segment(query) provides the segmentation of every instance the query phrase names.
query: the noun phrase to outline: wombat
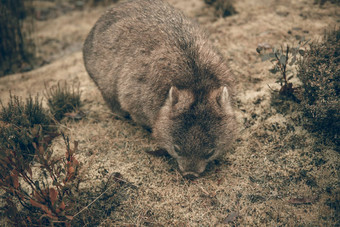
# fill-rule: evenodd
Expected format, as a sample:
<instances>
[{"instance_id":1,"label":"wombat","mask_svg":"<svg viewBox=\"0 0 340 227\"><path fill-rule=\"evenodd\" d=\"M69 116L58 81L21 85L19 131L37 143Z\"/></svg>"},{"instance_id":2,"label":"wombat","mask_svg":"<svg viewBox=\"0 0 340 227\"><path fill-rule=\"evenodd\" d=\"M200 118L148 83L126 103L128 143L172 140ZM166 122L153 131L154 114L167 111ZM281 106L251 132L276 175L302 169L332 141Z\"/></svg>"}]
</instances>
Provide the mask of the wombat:
<instances>
[{"instance_id":1,"label":"wombat","mask_svg":"<svg viewBox=\"0 0 340 227\"><path fill-rule=\"evenodd\" d=\"M130 116L135 122L151 129L153 137L161 148L166 150L172 157L176 159L180 170L184 176L198 177L205 169L207 164L222 155L228 148L232 141L235 128L235 122L231 99L233 78L222 56L212 47L205 34L196 23L187 18L178 10L161 0L136 0L124 2L109 10L98 20L88 35L83 48L85 66L89 74L99 88L105 100L114 112L124 117Z\"/></svg>"}]
</instances>

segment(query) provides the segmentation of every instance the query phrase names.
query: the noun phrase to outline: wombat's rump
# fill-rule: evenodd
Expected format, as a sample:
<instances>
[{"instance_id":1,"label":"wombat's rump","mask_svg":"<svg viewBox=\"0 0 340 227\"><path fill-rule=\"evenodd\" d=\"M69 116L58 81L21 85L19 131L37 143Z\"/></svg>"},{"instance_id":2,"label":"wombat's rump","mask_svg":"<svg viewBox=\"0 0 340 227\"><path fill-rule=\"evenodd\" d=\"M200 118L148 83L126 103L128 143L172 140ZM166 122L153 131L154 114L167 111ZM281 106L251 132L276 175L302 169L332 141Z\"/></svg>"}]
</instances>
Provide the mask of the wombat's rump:
<instances>
[{"instance_id":1,"label":"wombat's rump","mask_svg":"<svg viewBox=\"0 0 340 227\"><path fill-rule=\"evenodd\" d=\"M136 122L151 129L154 137L161 148L166 149L170 155L176 159L183 174L197 176L204 171L206 164L220 156L228 147L232 141L235 122L230 99L232 92L232 77L223 59L214 49L198 25L187 18L179 11L161 0L134 0L120 4L105 13L97 22L86 39L83 50L85 66L88 72L99 88L104 98L113 111L122 116L130 116Z\"/></svg>"}]
</instances>

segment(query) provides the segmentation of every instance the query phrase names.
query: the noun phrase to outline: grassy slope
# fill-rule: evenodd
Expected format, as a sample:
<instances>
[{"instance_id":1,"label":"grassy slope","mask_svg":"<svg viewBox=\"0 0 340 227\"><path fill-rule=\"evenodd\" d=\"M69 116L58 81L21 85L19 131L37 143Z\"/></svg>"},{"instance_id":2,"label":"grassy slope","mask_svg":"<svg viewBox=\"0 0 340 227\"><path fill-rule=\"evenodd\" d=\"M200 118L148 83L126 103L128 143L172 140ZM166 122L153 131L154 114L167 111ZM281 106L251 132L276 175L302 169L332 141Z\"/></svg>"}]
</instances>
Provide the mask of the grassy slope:
<instances>
[{"instance_id":1,"label":"grassy slope","mask_svg":"<svg viewBox=\"0 0 340 227\"><path fill-rule=\"evenodd\" d=\"M83 163L83 188L92 188L106 180L111 173L120 172L125 179L135 185L136 189L127 189L119 195L120 205L103 221L103 225L114 223L118 224L193 225L223 225L227 217L231 215L239 216L234 223L245 225L294 225L298 224L325 225L334 225L336 220L336 210L327 205L339 201L339 154L302 128L296 125L292 119L297 113L288 109L288 113L281 113L276 107L271 105L271 92L267 84L274 88L279 88L275 83L276 78L267 71L271 66L269 62L261 62L255 51L258 43L264 42L274 45L292 41L295 34L303 34L310 38L319 38L327 26L335 24L337 19L335 6L325 5L322 9L307 1L258 1L246 0L238 1L235 5L238 14L224 19L213 19L211 9L201 8L203 4L198 0L184 1L168 0L189 15L196 18L211 33L211 38L225 56L238 80L237 112L240 129L240 135L232 151L216 164L211 166L204 176L194 181L185 180L179 173L174 160L164 157L154 157L144 152L154 146L147 133L141 128L129 122L115 119L106 106L97 89L85 71L79 46L95 21L105 9L100 8L90 12L74 12L50 21L39 22L37 35L41 42L43 56L50 57L51 63L31 72L0 78L0 96L2 100L7 100L9 88L15 94L25 96L29 93L42 93L45 81L48 85L61 80L79 82L85 104L85 110L90 111L89 117L77 123L67 123L66 128L72 139L79 141L79 149L78 160ZM50 44L46 40L55 43L64 43L67 50L74 46L74 53L57 54L53 48L61 48ZM54 147L62 152L62 142L56 139ZM296 199L305 199L308 204L293 204ZM288 30L293 31L293 35L288 35Z\"/></svg>"}]
</instances>

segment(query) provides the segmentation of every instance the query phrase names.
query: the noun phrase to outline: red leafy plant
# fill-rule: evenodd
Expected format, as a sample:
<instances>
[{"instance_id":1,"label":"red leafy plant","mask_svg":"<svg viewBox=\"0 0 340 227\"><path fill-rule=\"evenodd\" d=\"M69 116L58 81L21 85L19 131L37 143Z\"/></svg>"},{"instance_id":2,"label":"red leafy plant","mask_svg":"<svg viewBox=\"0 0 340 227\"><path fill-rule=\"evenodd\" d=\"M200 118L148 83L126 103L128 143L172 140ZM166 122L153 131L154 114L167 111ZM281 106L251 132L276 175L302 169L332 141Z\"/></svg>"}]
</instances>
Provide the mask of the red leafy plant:
<instances>
[{"instance_id":1,"label":"red leafy plant","mask_svg":"<svg viewBox=\"0 0 340 227\"><path fill-rule=\"evenodd\" d=\"M15 149L15 145L10 147L12 148L0 151L0 188L5 191L1 196L6 203L4 210L8 219L12 224L19 225L53 225L58 223L64 226L69 226L73 217L68 214L73 205L70 199L78 188L79 183L78 176L79 163L75 157L78 143L74 142L74 148L71 150L68 138L63 135L66 146L66 152L64 157L53 157L53 151L49 146L48 139L42 132L41 126L37 125L31 131L31 136L36 138L37 143L32 143L35 150L35 154L33 159L34 165L25 162L19 149Z\"/></svg>"}]
</instances>

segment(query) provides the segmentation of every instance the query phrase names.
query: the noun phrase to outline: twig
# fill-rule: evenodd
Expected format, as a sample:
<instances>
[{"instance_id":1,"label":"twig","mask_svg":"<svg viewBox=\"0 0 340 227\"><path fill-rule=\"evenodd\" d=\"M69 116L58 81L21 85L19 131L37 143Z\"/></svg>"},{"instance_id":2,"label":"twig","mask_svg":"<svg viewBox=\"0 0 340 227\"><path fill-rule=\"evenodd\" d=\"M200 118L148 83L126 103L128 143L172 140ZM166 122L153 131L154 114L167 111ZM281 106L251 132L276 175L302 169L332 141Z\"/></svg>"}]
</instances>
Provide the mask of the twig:
<instances>
[{"instance_id":1,"label":"twig","mask_svg":"<svg viewBox=\"0 0 340 227\"><path fill-rule=\"evenodd\" d=\"M275 91L275 90L271 88L269 84L266 85L270 88L271 91L276 92L278 91Z\"/></svg>"},{"instance_id":2,"label":"twig","mask_svg":"<svg viewBox=\"0 0 340 227\"><path fill-rule=\"evenodd\" d=\"M286 69L288 61L289 47L287 44L286 54L285 58L286 56L285 63L283 65L283 75L285 83L285 85L286 87L288 83L286 73Z\"/></svg>"},{"instance_id":3,"label":"twig","mask_svg":"<svg viewBox=\"0 0 340 227\"><path fill-rule=\"evenodd\" d=\"M77 216L85 210L87 209L101 197L111 188L114 184L109 187L95 199L85 207L79 211L79 212L74 215L73 214L73 218Z\"/></svg>"}]
</instances>

